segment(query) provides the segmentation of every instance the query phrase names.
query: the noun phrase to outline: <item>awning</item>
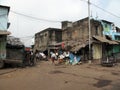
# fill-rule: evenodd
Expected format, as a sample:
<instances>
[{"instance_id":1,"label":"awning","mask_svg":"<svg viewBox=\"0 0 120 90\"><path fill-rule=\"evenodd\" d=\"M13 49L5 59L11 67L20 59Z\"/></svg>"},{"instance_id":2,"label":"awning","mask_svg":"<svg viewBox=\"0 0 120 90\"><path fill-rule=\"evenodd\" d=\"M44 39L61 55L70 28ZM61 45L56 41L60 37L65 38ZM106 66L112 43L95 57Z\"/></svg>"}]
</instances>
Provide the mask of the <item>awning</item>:
<instances>
[{"instance_id":1,"label":"awning","mask_svg":"<svg viewBox=\"0 0 120 90\"><path fill-rule=\"evenodd\" d=\"M94 39L96 39L101 42L105 43L114 44L119 44L115 41L106 39L106 38L99 36L93 36Z\"/></svg>"},{"instance_id":2,"label":"awning","mask_svg":"<svg viewBox=\"0 0 120 90\"><path fill-rule=\"evenodd\" d=\"M11 33L12 32L6 31L1 31L0 29L0 35L10 35Z\"/></svg>"},{"instance_id":3,"label":"awning","mask_svg":"<svg viewBox=\"0 0 120 90\"><path fill-rule=\"evenodd\" d=\"M80 50L80 49L85 47L87 45L83 44L82 45L78 45L74 47L71 48L73 49L69 50L74 52Z\"/></svg>"},{"instance_id":4,"label":"awning","mask_svg":"<svg viewBox=\"0 0 120 90\"><path fill-rule=\"evenodd\" d=\"M112 40L113 41L109 40L109 44L120 44L118 43L117 42Z\"/></svg>"},{"instance_id":5,"label":"awning","mask_svg":"<svg viewBox=\"0 0 120 90\"><path fill-rule=\"evenodd\" d=\"M114 40L119 43L120 43L120 40Z\"/></svg>"},{"instance_id":6,"label":"awning","mask_svg":"<svg viewBox=\"0 0 120 90\"><path fill-rule=\"evenodd\" d=\"M67 40L63 41L65 45L65 49L68 50L72 51L73 52L80 50L80 49L85 47L89 44L88 40L89 42L88 38L86 38L80 39L82 38L74 40L73 39L71 40ZM92 41L91 42L92 44Z\"/></svg>"},{"instance_id":7,"label":"awning","mask_svg":"<svg viewBox=\"0 0 120 90\"><path fill-rule=\"evenodd\" d=\"M83 40L85 41L73 41L69 42L69 46L72 48L69 50L74 52L80 50L80 49L85 47L89 44L88 40ZM92 41L91 42L92 44Z\"/></svg>"}]
</instances>

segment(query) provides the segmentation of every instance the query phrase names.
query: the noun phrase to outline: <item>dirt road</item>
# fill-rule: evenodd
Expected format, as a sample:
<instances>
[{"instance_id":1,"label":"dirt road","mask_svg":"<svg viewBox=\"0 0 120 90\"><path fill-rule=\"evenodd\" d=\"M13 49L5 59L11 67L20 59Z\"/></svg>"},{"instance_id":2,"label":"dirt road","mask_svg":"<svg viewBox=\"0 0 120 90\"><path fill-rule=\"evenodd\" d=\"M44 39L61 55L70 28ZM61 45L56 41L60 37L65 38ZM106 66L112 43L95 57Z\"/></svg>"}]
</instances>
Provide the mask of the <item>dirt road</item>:
<instances>
[{"instance_id":1,"label":"dirt road","mask_svg":"<svg viewBox=\"0 0 120 90\"><path fill-rule=\"evenodd\" d=\"M15 71L7 74L1 75L0 76L0 90L120 90L120 65L118 65L114 67L103 67L99 65L87 64L88 63L74 66L70 65L53 65L48 61L41 61L43 62L39 62L35 67L27 67L22 69L18 69Z\"/></svg>"}]
</instances>

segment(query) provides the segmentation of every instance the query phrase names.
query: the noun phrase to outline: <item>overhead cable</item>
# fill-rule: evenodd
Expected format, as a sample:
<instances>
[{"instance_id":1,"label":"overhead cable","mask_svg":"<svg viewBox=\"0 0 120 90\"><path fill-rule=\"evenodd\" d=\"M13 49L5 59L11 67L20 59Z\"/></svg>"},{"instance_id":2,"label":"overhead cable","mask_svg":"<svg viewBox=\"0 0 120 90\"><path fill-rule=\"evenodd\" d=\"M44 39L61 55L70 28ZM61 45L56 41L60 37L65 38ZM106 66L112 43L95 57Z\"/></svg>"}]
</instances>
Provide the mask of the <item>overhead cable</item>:
<instances>
[{"instance_id":1,"label":"overhead cable","mask_svg":"<svg viewBox=\"0 0 120 90\"><path fill-rule=\"evenodd\" d=\"M102 8L95 4L91 2L89 2L90 4L96 7L109 14L115 17L120 18L120 16L117 15L113 13ZM88 1L86 0L80 0L85 2L88 3Z\"/></svg>"},{"instance_id":2,"label":"overhead cable","mask_svg":"<svg viewBox=\"0 0 120 90\"><path fill-rule=\"evenodd\" d=\"M109 14L118 18L120 18L120 16L116 16L118 15L112 13L112 12L106 10L100 7L99 6L92 3L90 4L100 9Z\"/></svg>"},{"instance_id":3,"label":"overhead cable","mask_svg":"<svg viewBox=\"0 0 120 90\"><path fill-rule=\"evenodd\" d=\"M48 22L57 23L61 23L63 21L52 20L40 18L31 16L21 13L14 11L11 10L12 13L26 17L31 18L35 20L43 21ZM102 8L95 4L91 2L89 2L90 4L96 7L109 14L115 17L120 18L120 16L117 15L113 13ZM86 0L80 0L85 2L88 3L88 1Z\"/></svg>"},{"instance_id":4,"label":"overhead cable","mask_svg":"<svg viewBox=\"0 0 120 90\"><path fill-rule=\"evenodd\" d=\"M61 21L58 21L45 19L40 18L27 15L14 11L11 10L12 13L20 15L26 17L31 18L37 20L48 22L57 23L61 23Z\"/></svg>"}]
</instances>

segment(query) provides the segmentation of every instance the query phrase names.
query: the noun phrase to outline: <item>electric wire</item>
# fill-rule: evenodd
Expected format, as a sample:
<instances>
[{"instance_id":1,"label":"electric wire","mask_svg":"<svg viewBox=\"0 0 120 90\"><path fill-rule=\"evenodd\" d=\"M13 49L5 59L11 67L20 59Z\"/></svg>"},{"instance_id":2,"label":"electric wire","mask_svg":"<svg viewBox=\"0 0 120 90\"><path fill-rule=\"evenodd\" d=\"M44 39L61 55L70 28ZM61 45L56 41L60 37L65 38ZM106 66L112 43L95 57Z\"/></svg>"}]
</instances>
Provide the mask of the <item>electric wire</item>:
<instances>
[{"instance_id":1,"label":"electric wire","mask_svg":"<svg viewBox=\"0 0 120 90\"><path fill-rule=\"evenodd\" d=\"M35 20L43 21L48 22L57 23L61 23L63 21L52 20L40 18L32 16L31 16L21 13L11 10L10 10L12 13L26 17L31 18ZM111 12L104 9L98 5L95 4L91 2L88 3L91 5L109 14L115 17L120 19L120 16L117 15ZM87 3L89 2L87 0L80 0L83 1ZM26 37L28 37L27 35ZM24 36L24 38L25 38L25 37Z\"/></svg>"},{"instance_id":2,"label":"electric wire","mask_svg":"<svg viewBox=\"0 0 120 90\"><path fill-rule=\"evenodd\" d=\"M48 22L57 23L61 23L61 21L50 20L41 18L31 16L21 13L14 11L10 10L12 13L26 17L31 18L37 20Z\"/></svg>"},{"instance_id":3,"label":"electric wire","mask_svg":"<svg viewBox=\"0 0 120 90\"><path fill-rule=\"evenodd\" d=\"M111 12L106 10L99 6L91 2L89 2L89 4L94 6L99 9L100 9L105 12L115 17L120 19L120 16L117 15ZM88 1L86 0L80 0L85 2L88 3Z\"/></svg>"},{"instance_id":4,"label":"electric wire","mask_svg":"<svg viewBox=\"0 0 120 90\"><path fill-rule=\"evenodd\" d=\"M40 18L31 16L21 13L14 11L10 10L12 13L26 17L31 18L37 20L49 22L56 23L61 23L63 21L52 20ZM91 2L89 2L91 6L92 5L97 8L100 9L105 12L115 17L120 18L120 16L117 15L111 12L106 10L99 6ZM88 1L86 0L80 0L85 2L88 3Z\"/></svg>"}]
</instances>

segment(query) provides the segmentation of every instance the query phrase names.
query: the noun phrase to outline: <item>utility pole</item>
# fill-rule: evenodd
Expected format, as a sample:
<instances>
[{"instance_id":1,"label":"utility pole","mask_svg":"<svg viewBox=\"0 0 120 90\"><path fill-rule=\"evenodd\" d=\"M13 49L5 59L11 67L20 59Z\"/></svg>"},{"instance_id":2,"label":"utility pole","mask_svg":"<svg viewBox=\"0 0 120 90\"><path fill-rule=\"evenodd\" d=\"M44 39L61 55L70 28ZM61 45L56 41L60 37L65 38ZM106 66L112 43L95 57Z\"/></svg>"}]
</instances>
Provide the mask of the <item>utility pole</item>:
<instances>
[{"instance_id":1,"label":"utility pole","mask_svg":"<svg viewBox=\"0 0 120 90\"><path fill-rule=\"evenodd\" d=\"M89 36L89 61L91 58L90 59L91 56L91 31L90 18L90 0L88 0L88 24Z\"/></svg>"}]
</instances>

